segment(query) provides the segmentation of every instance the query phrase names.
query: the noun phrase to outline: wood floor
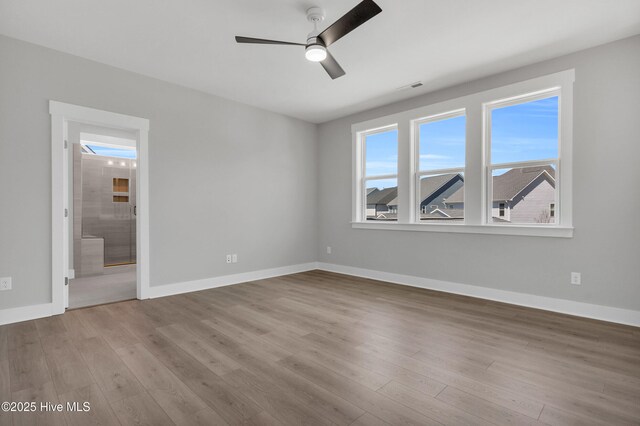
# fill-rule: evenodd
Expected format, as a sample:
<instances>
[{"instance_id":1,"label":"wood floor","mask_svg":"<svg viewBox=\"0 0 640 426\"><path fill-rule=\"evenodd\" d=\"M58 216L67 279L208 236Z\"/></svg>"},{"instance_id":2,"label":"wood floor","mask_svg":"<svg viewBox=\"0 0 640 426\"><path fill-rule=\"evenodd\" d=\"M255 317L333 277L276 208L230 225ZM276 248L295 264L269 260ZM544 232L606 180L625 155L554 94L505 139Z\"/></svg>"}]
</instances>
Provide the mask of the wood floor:
<instances>
[{"instance_id":1,"label":"wood floor","mask_svg":"<svg viewBox=\"0 0 640 426\"><path fill-rule=\"evenodd\" d=\"M89 413L0 413L0 425L44 424L48 425L147 424L344 425L533 425L636 425L640 424L640 329L328 273L317 271L147 301L130 301L67 312L61 316L0 327L0 401L91 402Z\"/></svg>"}]
</instances>

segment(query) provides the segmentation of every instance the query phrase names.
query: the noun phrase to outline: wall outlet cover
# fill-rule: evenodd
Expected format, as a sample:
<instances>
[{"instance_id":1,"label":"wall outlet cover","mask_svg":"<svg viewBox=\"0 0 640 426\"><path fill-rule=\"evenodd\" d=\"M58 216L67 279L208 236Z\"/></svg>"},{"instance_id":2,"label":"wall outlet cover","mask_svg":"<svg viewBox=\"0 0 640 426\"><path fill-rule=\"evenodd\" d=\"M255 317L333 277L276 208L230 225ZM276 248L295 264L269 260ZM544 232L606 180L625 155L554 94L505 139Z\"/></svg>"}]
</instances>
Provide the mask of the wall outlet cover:
<instances>
[{"instance_id":1,"label":"wall outlet cover","mask_svg":"<svg viewBox=\"0 0 640 426\"><path fill-rule=\"evenodd\" d=\"M581 273L577 272L572 272L571 275L571 284L576 285L581 285Z\"/></svg>"},{"instance_id":2,"label":"wall outlet cover","mask_svg":"<svg viewBox=\"0 0 640 426\"><path fill-rule=\"evenodd\" d=\"M0 291L12 290L12 278L10 277L4 277L0 278Z\"/></svg>"},{"instance_id":3,"label":"wall outlet cover","mask_svg":"<svg viewBox=\"0 0 640 426\"><path fill-rule=\"evenodd\" d=\"M231 254L227 254L229 255L226 255L226 263L230 264L231 262L232 264L232 258Z\"/></svg>"}]
</instances>

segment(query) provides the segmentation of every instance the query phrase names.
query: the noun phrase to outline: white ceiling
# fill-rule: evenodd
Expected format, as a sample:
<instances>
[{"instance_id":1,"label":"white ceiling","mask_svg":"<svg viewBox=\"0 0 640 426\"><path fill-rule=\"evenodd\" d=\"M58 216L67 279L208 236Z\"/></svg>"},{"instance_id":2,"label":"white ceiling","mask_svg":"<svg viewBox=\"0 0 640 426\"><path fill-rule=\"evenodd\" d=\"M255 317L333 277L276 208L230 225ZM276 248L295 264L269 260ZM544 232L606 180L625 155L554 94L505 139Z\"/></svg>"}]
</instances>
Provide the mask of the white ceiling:
<instances>
[{"instance_id":1,"label":"white ceiling","mask_svg":"<svg viewBox=\"0 0 640 426\"><path fill-rule=\"evenodd\" d=\"M328 15L322 29L354 6L358 0L0 0L0 34L30 42L252 105L318 123L419 94L640 33L640 0L376 0L384 12L331 46L330 50L346 71L347 75L332 82L320 65L305 61L303 47L285 46L239 45L234 42L234 34L304 43L311 26L305 19L305 10L314 4L323 7ZM425 84L422 88L401 91L397 88L419 80Z\"/></svg>"}]
</instances>

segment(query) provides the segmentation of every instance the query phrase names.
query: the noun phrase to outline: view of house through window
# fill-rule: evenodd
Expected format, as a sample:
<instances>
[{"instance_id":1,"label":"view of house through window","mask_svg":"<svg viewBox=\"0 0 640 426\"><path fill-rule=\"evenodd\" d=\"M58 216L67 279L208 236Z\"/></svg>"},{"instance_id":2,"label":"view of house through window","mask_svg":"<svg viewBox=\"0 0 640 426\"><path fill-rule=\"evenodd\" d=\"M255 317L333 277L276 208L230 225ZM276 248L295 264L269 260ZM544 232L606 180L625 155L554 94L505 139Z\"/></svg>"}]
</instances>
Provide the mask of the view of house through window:
<instances>
[{"instance_id":1,"label":"view of house through window","mask_svg":"<svg viewBox=\"0 0 640 426\"><path fill-rule=\"evenodd\" d=\"M367 220L397 221L397 185L398 163L398 132L396 128L372 133L363 136L363 150L365 154L364 175L364 186L366 199L365 216Z\"/></svg>"},{"instance_id":2,"label":"view of house through window","mask_svg":"<svg viewBox=\"0 0 640 426\"><path fill-rule=\"evenodd\" d=\"M491 179L488 183L490 198L488 202L489 211L488 218L489 223L544 224L555 223L558 196L556 182L558 163L559 130L558 95L548 96L542 99L526 100L505 105L494 105L490 107L490 136Z\"/></svg>"},{"instance_id":3,"label":"view of house through window","mask_svg":"<svg viewBox=\"0 0 640 426\"><path fill-rule=\"evenodd\" d=\"M416 203L420 222L435 221L462 222L464 218L464 200L463 196L466 136L466 118L463 111L458 111L429 118L416 122L418 141L418 169L416 175L417 196Z\"/></svg>"}]
</instances>

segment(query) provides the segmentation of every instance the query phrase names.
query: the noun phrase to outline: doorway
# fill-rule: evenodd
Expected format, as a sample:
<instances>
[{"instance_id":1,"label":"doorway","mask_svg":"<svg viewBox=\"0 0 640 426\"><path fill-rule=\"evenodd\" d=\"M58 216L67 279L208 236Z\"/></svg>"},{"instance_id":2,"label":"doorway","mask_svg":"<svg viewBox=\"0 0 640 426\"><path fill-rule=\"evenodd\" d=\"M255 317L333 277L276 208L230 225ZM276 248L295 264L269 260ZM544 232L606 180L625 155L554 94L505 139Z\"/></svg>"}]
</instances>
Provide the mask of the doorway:
<instances>
[{"instance_id":1,"label":"doorway","mask_svg":"<svg viewBox=\"0 0 640 426\"><path fill-rule=\"evenodd\" d=\"M136 222L137 206L136 202L137 158L135 134L116 129L94 126L69 121L68 126L70 188L69 267L71 272L69 283L69 308L77 308L132 299L136 298L136 265L137 261L136 244Z\"/></svg>"},{"instance_id":2,"label":"doorway","mask_svg":"<svg viewBox=\"0 0 640 426\"><path fill-rule=\"evenodd\" d=\"M133 298L148 298L149 284L148 141L149 120L50 100L49 106L52 126L52 314L61 314L69 307L73 308Z\"/></svg>"}]
</instances>

